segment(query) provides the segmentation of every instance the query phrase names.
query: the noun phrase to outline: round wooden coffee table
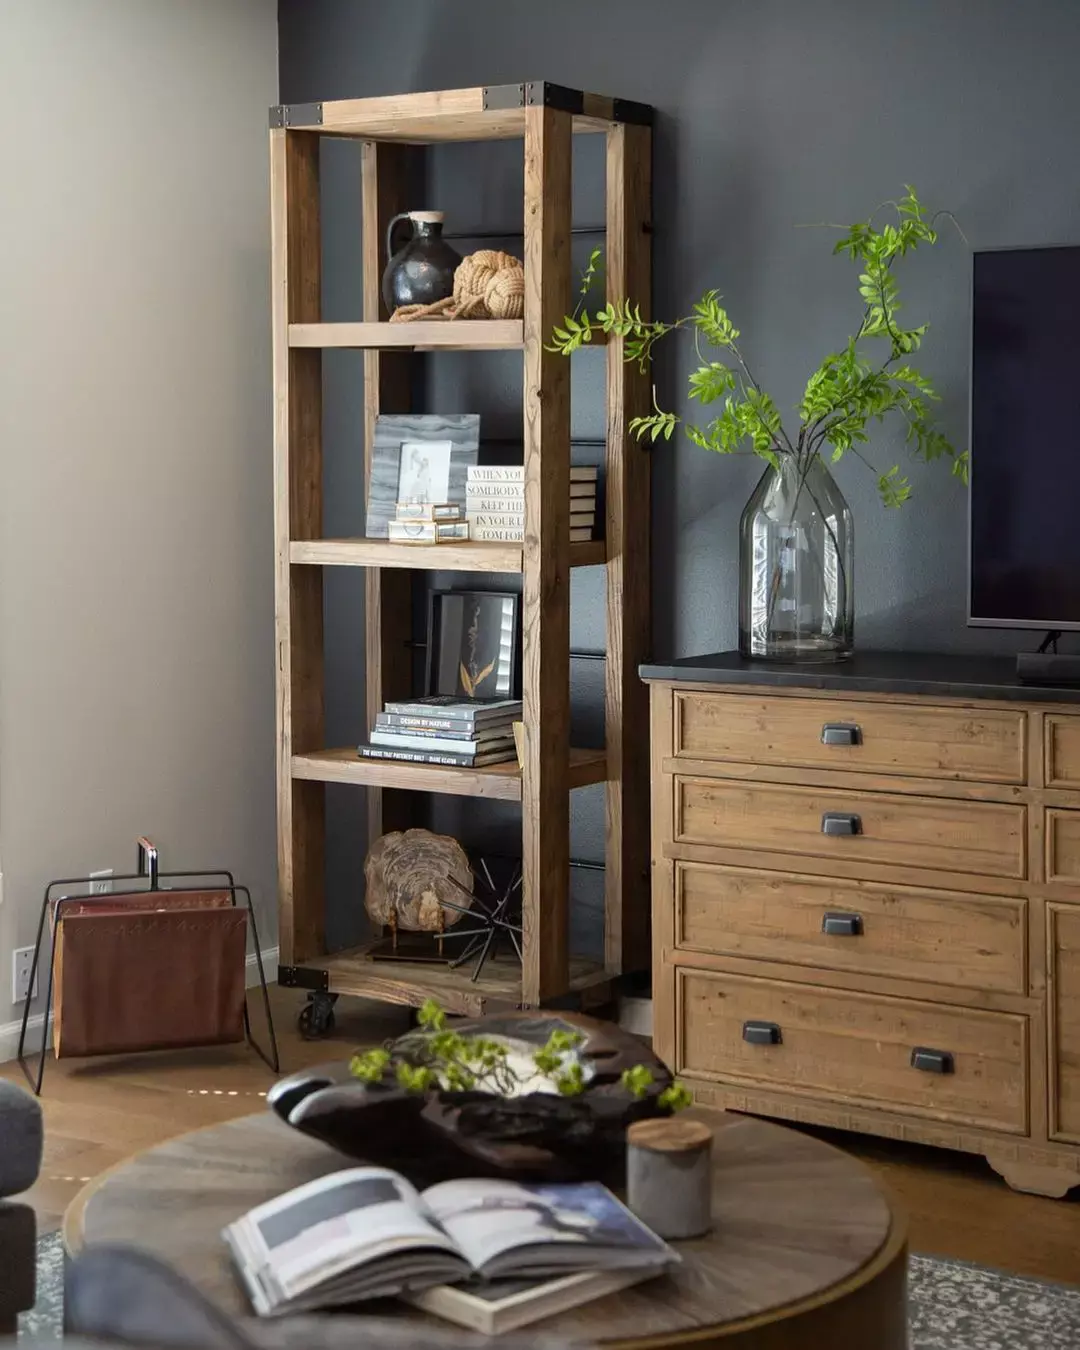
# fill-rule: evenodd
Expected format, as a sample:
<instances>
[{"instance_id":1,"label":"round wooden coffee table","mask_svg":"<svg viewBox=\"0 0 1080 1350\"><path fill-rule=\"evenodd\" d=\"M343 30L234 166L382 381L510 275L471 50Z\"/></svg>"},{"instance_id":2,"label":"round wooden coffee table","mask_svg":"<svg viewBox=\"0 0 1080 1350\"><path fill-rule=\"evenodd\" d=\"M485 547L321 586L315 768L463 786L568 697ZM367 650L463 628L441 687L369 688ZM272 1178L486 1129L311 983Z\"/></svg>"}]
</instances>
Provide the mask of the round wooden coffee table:
<instances>
[{"instance_id":1,"label":"round wooden coffee table","mask_svg":"<svg viewBox=\"0 0 1080 1350\"><path fill-rule=\"evenodd\" d=\"M825 1143L774 1124L736 1115L701 1116L716 1127L713 1173L713 1230L707 1237L678 1244L684 1263L678 1271L537 1324L542 1333L571 1340L629 1347L717 1344L727 1350L901 1350L906 1347L906 1226L861 1163ZM293 1131L268 1112L184 1135L133 1157L83 1188L65 1215L64 1240L71 1255L90 1242L132 1242L165 1260L228 1313L249 1313L219 1233L244 1211L292 1187L350 1164L340 1153ZM402 1308L403 1319L424 1316Z\"/></svg>"}]
</instances>

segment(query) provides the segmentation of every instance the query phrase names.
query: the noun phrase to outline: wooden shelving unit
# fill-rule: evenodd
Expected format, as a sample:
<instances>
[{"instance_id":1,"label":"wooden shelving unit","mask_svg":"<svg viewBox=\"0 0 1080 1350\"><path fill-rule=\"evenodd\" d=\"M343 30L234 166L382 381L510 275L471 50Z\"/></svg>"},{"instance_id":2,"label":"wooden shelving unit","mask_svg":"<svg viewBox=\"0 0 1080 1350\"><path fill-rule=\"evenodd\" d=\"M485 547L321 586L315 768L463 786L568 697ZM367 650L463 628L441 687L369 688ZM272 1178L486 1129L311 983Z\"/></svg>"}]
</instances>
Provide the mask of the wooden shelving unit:
<instances>
[{"instance_id":1,"label":"wooden shelving unit","mask_svg":"<svg viewBox=\"0 0 1080 1350\"><path fill-rule=\"evenodd\" d=\"M475 1013L493 1005L535 1005L576 994L600 1000L615 974L648 965L649 866L647 697L636 673L649 644L649 461L626 428L649 404L648 380L624 361L621 339L606 343L605 538L582 544L569 543L570 364L544 347L571 302L571 136L586 132L606 137L606 267L609 299L631 296L649 313L651 109L543 83L533 83L272 108L271 144L277 659L277 765L281 982L326 994L350 994L416 1005L432 995L454 1011ZM522 351L527 530L524 545L470 543L421 548L368 539L326 539L322 527L322 350L348 347L364 351L366 473L377 414L407 411L411 352L427 350ZM365 567L368 723L388 698L411 696L409 569L522 574L525 763L467 770L359 759L354 748L324 745L323 568ZM324 875L325 784L355 784L368 792L370 834L406 826L418 791L521 801L524 963L491 962L480 979L422 963L373 963L365 948L331 954L326 951ZM515 138L524 140L524 320L389 324L380 300L381 242L390 216L413 205L403 188L409 144ZM319 142L327 134L361 140L363 316L351 324L321 322ZM569 745L569 581L574 565L606 568L605 750L577 750ZM606 787L605 955L602 966L569 953L569 793L601 781Z\"/></svg>"}]
</instances>

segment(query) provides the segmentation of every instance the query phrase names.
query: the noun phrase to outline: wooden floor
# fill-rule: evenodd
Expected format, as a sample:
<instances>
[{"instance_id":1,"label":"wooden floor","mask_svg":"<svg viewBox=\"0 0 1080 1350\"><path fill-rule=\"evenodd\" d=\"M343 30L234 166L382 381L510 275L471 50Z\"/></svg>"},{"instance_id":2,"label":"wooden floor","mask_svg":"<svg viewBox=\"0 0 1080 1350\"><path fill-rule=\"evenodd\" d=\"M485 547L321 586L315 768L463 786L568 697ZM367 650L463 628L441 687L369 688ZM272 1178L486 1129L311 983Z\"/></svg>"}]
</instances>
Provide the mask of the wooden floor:
<instances>
[{"instance_id":1,"label":"wooden floor","mask_svg":"<svg viewBox=\"0 0 1080 1350\"><path fill-rule=\"evenodd\" d=\"M176 1134L261 1109L273 1076L245 1046L214 1049L48 1064L45 1081L46 1149L42 1177L28 1197L37 1209L42 1233L58 1229L65 1207L87 1180L136 1152ZM916 1251L956 1257L1034 1276L1080 1283L1080 1191L1062 1202L1012 1193L982 1160L937 1150L824 1131L813 1131L863 1158L907 1209L911 1219L911 1246ZM356 1000L340 1000L334 1037L326 1041L306 1044L296 1033L295 1020L304 996L276 988L272 991L284 1072L340 1057L360 1045L372 1045L407 1028L405 1010ZM0 1076L23 1081L18 1065L0 1065Z\"/></svg>"}]
</instances>

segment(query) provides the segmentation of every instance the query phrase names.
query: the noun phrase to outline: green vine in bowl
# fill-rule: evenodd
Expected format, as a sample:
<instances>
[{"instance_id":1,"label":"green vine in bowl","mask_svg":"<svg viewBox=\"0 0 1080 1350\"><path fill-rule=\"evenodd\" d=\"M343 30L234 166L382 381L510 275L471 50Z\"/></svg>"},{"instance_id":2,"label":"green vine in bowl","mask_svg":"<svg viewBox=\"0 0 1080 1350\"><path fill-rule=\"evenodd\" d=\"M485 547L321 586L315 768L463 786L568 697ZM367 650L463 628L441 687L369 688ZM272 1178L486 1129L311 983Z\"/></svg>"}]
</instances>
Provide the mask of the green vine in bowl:
<instances>
[{"instance_id":1,"label":"green vine in bowl","mask_svg":"<svg viewBox=\"0 0 1080 1350\"><path fill-rule=\"evenodd\" d=\"M483 1092L509 1097L524 1080L510 1063L508 1047L496 1039L479 1035L463 1035L447 1025L447 1013L433 1000L427 1000L418 1012L418 1023L428 1034L424 1042L425 1063L412 1063L396 1057L384 1046L359 1053L350 1060L350 1074L363 1082L372 1084L384 1081L390 1074L403 1090L419 1094L436 1089ZM582 1094L587 1086L582 1064L570 1054L585 1039L579 1032L553 1030L546 1043L531 1056L532 1068L549 1078L561 1095L571 1097ZM621 1085L635 1099L645 1098L656 1079L648 1066L639 1065L622 1072ZM661 1109L673 1112L684 1109L693 1101L687 1088L675 1080L656 1097Z\"/></svg>"}]
</instances>

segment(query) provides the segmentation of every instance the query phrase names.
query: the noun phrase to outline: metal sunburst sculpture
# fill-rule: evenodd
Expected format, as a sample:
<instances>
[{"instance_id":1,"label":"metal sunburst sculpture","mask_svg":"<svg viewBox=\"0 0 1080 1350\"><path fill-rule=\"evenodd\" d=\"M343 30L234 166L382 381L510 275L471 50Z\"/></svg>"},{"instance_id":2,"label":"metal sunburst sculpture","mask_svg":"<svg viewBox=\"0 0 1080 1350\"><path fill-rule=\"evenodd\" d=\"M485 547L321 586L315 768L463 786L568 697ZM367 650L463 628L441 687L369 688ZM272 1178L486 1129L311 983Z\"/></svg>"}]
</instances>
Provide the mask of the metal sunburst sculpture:
<instances>
[{"instance_id":1,"label":"metal sunburst sculpture","mask_svg":"<svg viewBox=\"0 0 1080 1350\"><path fill-rule=\"evenodd\" d=\"M478 981L488 958L497 954L501 943L508 941L520 962L522 958L521 936L522 927L512 907L522 885L522 865L516 862L508 884L501 890L494 882L485 860L481 858L479 862L480 871L473 869L474 879L486 886L486 896L481 896L476 890L471 894L453 877L448 878L472 901L470 905L458 906L446 899L441 903L475 922L472 928L455 927L447 932L446 937L468 939L465 949L448 963L451 970L460 967L472 958L478 957L471 976L472 983Z\"/></svg>"}]
</instances>

